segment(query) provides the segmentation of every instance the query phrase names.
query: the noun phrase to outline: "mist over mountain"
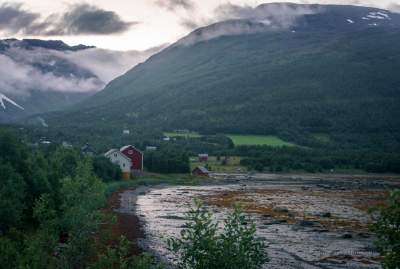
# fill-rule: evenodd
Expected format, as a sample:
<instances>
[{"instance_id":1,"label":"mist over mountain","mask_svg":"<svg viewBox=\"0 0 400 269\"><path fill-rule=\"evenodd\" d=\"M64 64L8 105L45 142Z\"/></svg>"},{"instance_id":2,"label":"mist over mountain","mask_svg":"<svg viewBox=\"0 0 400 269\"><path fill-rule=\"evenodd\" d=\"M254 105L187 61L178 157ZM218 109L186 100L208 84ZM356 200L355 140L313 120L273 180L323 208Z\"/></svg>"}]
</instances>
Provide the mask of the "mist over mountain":
<instances>
[{"instance_id":1,"label":"mist over mountain","mask_svg":"<svg viewBox=\"0 0 400 269\"><path fill-rule=\"evenodd\" d=\"M322 5L267 4L257 8L257 16L225 21L199 29L108 84L106 88L70 111L49 118L52 123L63 127L72 126L122 126L129 124L169 130L174 129L188 129L202 132L217 133L274 134L295 139L314 133L326 133L342 135L349 141L361 141L354 134L370 139L374 136L391 140L388 145L398 145L400 129L400 79L396 71L400 68L400 47L395 45L400 42L400 15L379 9L365 7ZM278 8L300 10L302 14L291 15L288 21L283 15L275 18ZM268 10L274 10L273 16Z\"/></svg>"},{"instance_id":2,"label":"mist over mountain","mask_svg":"<svg viewBox=\"0 0 400 269\"><path fill-rule=\"evenodd\" d=\"M0 121L10 121L33 114L62 109L85 99L103 88L109 81L125 72L133 66L144 61L151 55L161 48L156 48L145 51L112 51L83 45L69 46L61 41L49 41L29 39L22 40L12 39L0 40L0 93L10 98L22 106L24 110L14 110L6 106L0 108Z\"/></svg>"}]
</instances>

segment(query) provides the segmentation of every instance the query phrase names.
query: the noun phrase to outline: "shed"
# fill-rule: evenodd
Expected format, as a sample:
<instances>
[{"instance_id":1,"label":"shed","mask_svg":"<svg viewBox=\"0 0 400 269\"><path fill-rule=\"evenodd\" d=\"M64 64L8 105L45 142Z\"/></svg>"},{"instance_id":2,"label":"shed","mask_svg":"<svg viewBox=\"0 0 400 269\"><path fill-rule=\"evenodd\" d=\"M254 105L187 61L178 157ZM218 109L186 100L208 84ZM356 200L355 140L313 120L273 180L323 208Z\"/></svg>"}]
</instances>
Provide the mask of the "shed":
<instances>
[{"instance_id":1,"label":"shed","mask_svg":"<svg viewBox=\"0 0 400 269\"><path fill-rule=\"evenodd\" d=\"M210 174L209 170L202 166L200 166L196 167L192 172L192 175L198 176L209 177Z\"/></svg>"}]
</instances>

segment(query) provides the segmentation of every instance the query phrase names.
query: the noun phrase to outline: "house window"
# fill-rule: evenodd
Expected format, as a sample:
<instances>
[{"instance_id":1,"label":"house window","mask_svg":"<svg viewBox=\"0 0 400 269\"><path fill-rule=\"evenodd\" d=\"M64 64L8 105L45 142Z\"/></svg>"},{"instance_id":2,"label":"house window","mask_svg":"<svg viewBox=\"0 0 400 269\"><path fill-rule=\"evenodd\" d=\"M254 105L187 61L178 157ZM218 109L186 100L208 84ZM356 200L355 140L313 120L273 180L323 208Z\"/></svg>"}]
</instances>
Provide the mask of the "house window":
<instances>
[{"instance_id":1,"label":"house window","mask_svg":"<svg viewBox=\"0 0 400 269\"><path fill-rule=\"evenodd\" d=\"M117 157L117 154L114 154L114 157Z\"/></svg>"},{"instance_id":2,"label":"house window","mask_svg":"<svg viewBox=\"0 0 400 269\"><path fill-rule=\"evenodd\" d=\"M123 167L125 167L125 163L124 162Z\"/></svg>"}]
</instances>

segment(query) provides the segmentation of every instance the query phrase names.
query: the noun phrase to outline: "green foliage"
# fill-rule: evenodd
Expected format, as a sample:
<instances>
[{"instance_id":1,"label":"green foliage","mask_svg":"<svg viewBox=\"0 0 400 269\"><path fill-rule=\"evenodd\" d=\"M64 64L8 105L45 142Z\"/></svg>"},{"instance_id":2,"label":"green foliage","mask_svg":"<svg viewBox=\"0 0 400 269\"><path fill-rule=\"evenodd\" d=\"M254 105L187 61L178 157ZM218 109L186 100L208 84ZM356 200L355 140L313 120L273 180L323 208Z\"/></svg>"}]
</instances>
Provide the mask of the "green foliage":
<instances>
[{"instance_id":1,"label":"green foliage","mask_svg":"<svg viewBox=\"0 0 400 269\"><path fill-rule=\"evenodd\" d=\"M188 154L181 150L177 148L171 147L166 148L155 151L150 152L146 152L144 156L144 164L147 169L151 172L166 173L189 173L190 171L189 158Z\"/></svg>"},{"instance_id":2,"label":"green foliage","mask_svg":"<svg viewBox=\"0 0 400 269\"><path fill-rule=\"evenodd\" d=\"M242 214L238 207L230 214L225 222L224 228L221 233L218 229L218 223L214 222L212 214L197 200L195 207L190 209L186 217L188 221L185 226L187 227L181 232L181 238L173 238L168 240L169 249L177 254L179 258L179 268L188 269L238 269L247 268L254 269L261 268L263 264L268 261L265 250L266 246L262 239L256 237L256 230L255 225Z\"/></svg>"},{"instance_id":3,"label":"green foliage","mask_svg":"<svg viewBox=\"0 0 400 269\"><path fill-rule=\"evenodd\" d=\"M23 211L26 207L24 200L26 192L26 185L23 179L13 168L10 164L2 164L0 158L0 234L7 231L11 227L16 227L20 225L23 218Z\"/></svg>"},{"instance_id":4,"label":"green foliage","mask_svg":"<svg viewBox=\"0 0 400 269\"><path fill-rule=\"evenodd\" d=\"M94 172L99 178L103 179L103 181L107 182L119 180L122 178L122 172L119 166L110 162L110 160L104 157L95 157L93 161L93 166Z\"/></svg>"},{"instance_id":5,"label":"green foliage","mask_svg":"<svg viewBox=\"0 0 400 269\"><path fill-rule=\"evenodd\" d=\"M130 243L125 237L121 237L119 244L115 247L107 247L105 253L100 255L97 262L89 267L91 269L162 269L163 267L155 262L154 258L148 255L144 255L135 257L129 256L129 251Z\"/></svg>"},{"instance_id":6,"label":"green foliage","mask_svg":"<svg viewBox=\"0 0 400 269\"><path fill-rule=\"evenodd\" d=\"M391 192L388 200L387 201L387 205L380 208L374 211L375 215L375 222L373 226L373 231L377 234L378 238L376 244L381 253L384 257L383 264L384 269L396 269L400 268L400 190L396 190Z\"/></svg>"},{"instance_id":7,"label":"green foliage","mask_svg":"<svg viewBox=\"0 0 400 269\"><path fill-rule=\"evenodd\" d=\"M97 230L102 217L98 210L105 203L105 184L94 174L92 160L81 155L73 150L59 149L44 151L38 151L28 148L11 134L0 130L0 263L2 268L30 268L34 269L49 268L83 268L88 265L94 252L93 235Z\"/></svg>"}]
</instances>

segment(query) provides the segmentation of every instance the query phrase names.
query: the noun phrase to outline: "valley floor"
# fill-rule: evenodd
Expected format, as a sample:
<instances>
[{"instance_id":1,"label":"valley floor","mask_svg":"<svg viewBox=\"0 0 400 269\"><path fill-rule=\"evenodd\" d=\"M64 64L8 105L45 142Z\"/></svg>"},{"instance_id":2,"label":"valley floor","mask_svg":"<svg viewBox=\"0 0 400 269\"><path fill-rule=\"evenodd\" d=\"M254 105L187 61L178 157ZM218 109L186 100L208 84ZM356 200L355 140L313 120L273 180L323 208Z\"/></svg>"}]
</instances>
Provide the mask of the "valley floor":
<instances>
[{"instance_id":1,"label":"valley floor","mask_svg":"<svg viewBox=\"0 0 400 269\"><path fill-rule=\"evenodd\" d=\"M144 226L145 238L137 240L140 246L173 263L174 257L165 249L165 237L178 236L185 222L184 213L195 198L203 200L211 209L219 220L224 219L225 213L233 207L235 203L240 203L246 213L254 219L258 229L258 234L266 239L269 245L268 252L271 258L267 268L380 268L379 261L380 257L373 245L374 237L368 230L369 216L367 212L369 208L383 203L389 190L400 187L400 176L360 175L283 175L259 174L251 175L222 175L216 180L207 180L199 186L163 186L124 191L120 193L120 207L116 212L138 217ZM134 219L130 229L140 228Z\"/></svg>"}]
</instances>

